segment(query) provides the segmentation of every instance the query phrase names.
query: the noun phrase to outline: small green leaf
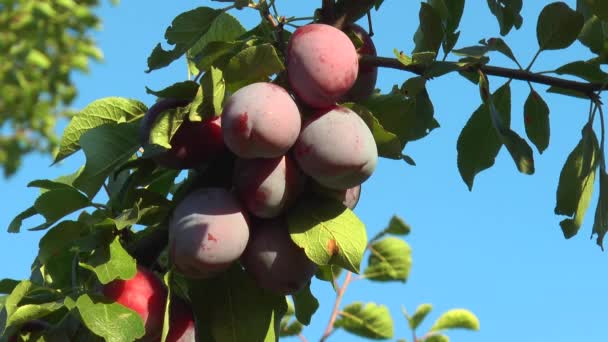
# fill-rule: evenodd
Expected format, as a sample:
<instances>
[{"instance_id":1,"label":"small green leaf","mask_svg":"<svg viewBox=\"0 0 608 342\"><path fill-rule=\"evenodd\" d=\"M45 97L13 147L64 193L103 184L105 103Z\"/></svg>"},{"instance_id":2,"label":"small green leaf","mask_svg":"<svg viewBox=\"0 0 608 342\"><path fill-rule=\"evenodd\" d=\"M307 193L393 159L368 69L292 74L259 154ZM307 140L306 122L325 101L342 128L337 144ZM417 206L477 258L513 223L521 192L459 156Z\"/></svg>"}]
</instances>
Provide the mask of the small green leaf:
<instances>
[{"instance_id":1,"label":"small green leaf","mask_svg":"<svg viewBox=\"0 0 608 342\"><path fill-rule=\"evenodd\" d=\"M203 92L203 98L202 107L199 107L198 111L203 119L209 119L220 115L222 111L222 107L226 91L226 86L222 71L216 67L211 67L202 78L201 81Z\"/></svg>"},{"instance_id":2,"label":"small green leaf","mask_svg":"<svg viewBox=\"0 0 608 342\"><path fill-rule=\"evenodd\" d=\"M418 328L418 327L432 310L432 308L433 308L431 304L422 304L418 306L416 310L412 316L408 318L408 323L410 327L410 329L414 330Z\"/></svg>"},{"instance_id":3,"label":"small green leaf","mask_svg":"<svg viewBox=\"0 0 608 342\"><path fill-rule=\"evenodd\" d=\"M374 303L367 303L364 307L363 303L356 302L347 306L339 312L339 316L334 325L337 328L342 328L355 335L372 339L392 339L394 334L393 321L387 306L382 305L378 305Z\"/></svg>"},{"instance_id":4,"label":"small green leaf","mask_svg":"<svg viewBox=\"0 0 608 342\"><path fill-rule=\"evenodd\" d=\"M208 29L205 33L188 52L188 56L195 56L201 53L206 46L212 42L230 42L242 36L246 31L237 19L228 13L222 12L215 18Z\"/></svg>"},{"instance_id":5,"label":"small green leaf","mask_svg":"<svg viewBox=\"0 0 608 342\"><path fill-rule=\"evenodd\" d=\"M403 65L408 66L412 64L412 60L408 55L401 51L399 51L396 49L394 49L393 52L395 56Z\"/></svg>"},{"instance_id":6,"label":"small green leaf","mask_svg":"<svg viewBox=\"0 0 608 342\"><path fill-rule=\"evenodd\" d=\"M189 101L193 99L196 93L199 88L199 84L193 81L188 80L186 81L178 82L171 85L161 90L157 91L152 90L146 87L146 93L154 95L160 98L165 98L180 99Z\"/></svg>"},{"instance_id":7,"label":"small green leaf","mask_svg":"<svg viewBox=\"0 0 608 342\"><path fill-rule=\"evenodd\" d=\"M530 175L535 173L535 169L533 155L533 151L526 141L511 129L504 131L501 135L501 139L512 157L519 172Z\"/></svg>"},{"instance_id":8,"label":"small green leaf","mask_svg":"<svg viewBox=\"0 0 608 342\"><path fill-rule=\"evenodd\" d=\"M549 107L539 94L532 89L524 105L524 122L527 136L538 149L539 153L543 153L549 145L550 134L549 113Z\"/></svg>"},{"instance_id":9,"label":"small green leaf","mask_svg":"<svg viewBox=\"0 0 608 342\"><path fill-rule=\"evenodd\" d=\"M134 258L130 256L126 250L122 246L118 236L108 244L104 244L95 249L91 256L84 261L80 263L81 266L94 272L102 284L107 284L116 279L128 280L134 277L136 273L136 263Z\"/></svg>"},{"instance_id":10,"label":"small green leaf","mask_svg":"<svg viewBox=\"0 0 608 342\"><path fill-rule=\"evenodd\" d=\"M450 340L448 336L441 334L432 334L421 342L449 342Z\"/></svg>"},{"instance_id":11,"label":"small green leaf","mask_svg":"<svg viewBox=\"0 0 608 342\"><path fill-rule=\"evenodd\" d=\"M388 226L384 231L389 234L398 235L407 235L411 232L411 227L401 218L397 216L393 216L390 221Z\"/></svg>"},{"instance_id":12,"label":"small green leaf","mask_svg":"<svg viewBox=\"0 0 608 342\"><path fill-rule=\"evenodd\" d=\"M429 4L422 2L419 14L420 25L414 37L415 47L413 52L433 52L437 54L443 40L444 35L441 17L437 11Z\"/></svg>"},{"instance_id":13,"label":"small green leaf","mask_svg":"<svg viewBox=\"0 0 608 342\"><path fill-rule=\"evenodd\" d=\"M34 205L35 211L45 218L47 227L58 220L69 214L86 207L90 204L90 200L76 189L69 187L71 188L61 188L48 191L40 195L35 201Z\"/></svg>"},{"instance_id":14,"label":"small green leaf","mask_svg":"<svg viewBox=\"0 0 608 342\"><path fill-rule=\"evenodd\" d=\"M582 138L568 157L560 174L559 184L557 189L555 215L564 215L570 217L561 221L560 224L565 237L570 238L576 234L581 226L592 195L595 178L595 174L596 164L599 158L599 148L597 138L591 126L586 125L582 131Z\"/></svg>"},{"instance_id":15,"label":"small green leaf","mask_svg":"<svg viewBox=\"0 0 608 342\"><path fill-rule=\"evenodd\" d=\"M497 18L500 28L500 33L503 37L507 35L514 26L518 30L523 23L523 19L520 13L522 9L522 0L488 0L487 3L493 15Z\"/></svg>"},{"instance_id":16,"label":"small green leaf","mask_svg":"<svg viewBox=\"0 0 608 342\"><path fill-rule=\"evenodd\" d=\"M594 53L598 55L606 55L608 52L608 46L604 46L604 42L607 36L608 32L604 33L604 25L600 19L596 16L592 16L586 20L580 33L578 38L581 43L586 46Z\"/></svg>"},{"instance_id":17,"label":"small green leaf","mask_svg":"<svg viewBox=\"0 0 608 342\"><path fill-rule=\"evenodd\" d=\"M284 70L285 68L282 61L279 57L276 50L273 45L268 43L249 47L241 51L230 59L224 70L224 76L229 90L234 91L239 88L248 84L261 81L267 81L270 76Z\"/></svg>"},{"instance_id":18,"label":"small green leaf","mask_svg":"<svg viewBox=\"0 0 608 342\"><path fill-rule=\"evenodd\" d=\"M285 322L284 326L282 323L279 336L282 337L296 336L301 333L304 327L303 324L296 320L292 320L291 323L287 322Z\"/></svg>"},{"instance_id":19,"label":"small green leaf","mask_svg":"<svg viewBox=\"0 0 608 342\"><path fill-rule=\"evenodd\" d=\"M79 297L76 302L76 307L83 322L89 330L108 341L119 342L130 342L138 339L144 336L145 332L144 325L142 320L138 313L125 307L120 304L111 302L104 298L99 298L84 294Z\"/></svg>"},{"instance_id":20,"label":"small green leaf","mask_svg":"<svg viewBox=\"0 0 608 342\"><path fill-rule=\"evenodd\" d=\"M20 306L8 317L7 322L7 326L19 326L29 321L39 319L44 317L64 307L63 303L55 302L50 303L36 304L27 304Z\"/></svg>"},{"instance_id":21,"label":"small green leaf","mask_svg":"<svg viewBox=\"0 0 608 342\"><path fill-rule=\"evenodd\" d=\"M589 82L606 82L608 79L608 74L602 71L598 63L594 63L583 61L575 61L562 66L555 70L556 73L560 75L565 75L563 74L572 75L581 78Z\"/></svg>"},{"instance_id":22,"label":"small green leaf","mask_svg":"<svg viewBox=\"0 0 608 342\"><path fill-rule=\"evenodd\" d=\"M597 233L596 243L603 249L603 241L605 236L608 231L608 175L601 166L600 178L599 182L600 186L600 193L596 209L592 235Z\"/></svg>"},{"instance_id":23,"label":"small green leaf","mask_svg":"<svg viewBox=\"0 0 608 342\"><path fill-rule=\"evenodd\" d=\"M131 122L133 123L109 124L102 125L88 131L81 136L80 143L85 153L86 159L85 169L75 181L74 185L87 194L89 198L93 198L103 184L106 178L111 175L114 169L131 158L141 145L139 138L139 122Z\"/></svg>"},{"instance_id":24,"label":"small green leaf","mask_svg":"<svg viewBox=\"0 0 608 342\"><path fill-rule=\"evenodd\" d=\"M367 268L363 272L366 279L377 281L400 281L405 282L408 277L412 263L411 254L411 249L407 243L403 240L395 237L389 237L382 240L374 242L369 246L370 252Z\"/></svg>"},{"instance_id":25,"label":"small green leaf","mask_svg":"<svg viewBox=\"0 0 608 342\"><path fill-rule=\"evenodd\" d=\"M112 97L94 101L86 107L72 119L64 131L57 156L55 157L54 164L74 153L80 149L80 139L83 134L89 130L104 124L130 121L146 113L147 107L139 101L122 98Z\"/></svg>"},{"instance_id":26,"label":"small green leaf","mask_svg":"<svg viewBox=\"0 0 608 342\"><path fill-rule=\"evenodd\" d=\"M452 309L442 314L433 325L430 330L433 331L437 331L449 329L455 329L459 328L471 330L479 330L480 327L478 318L471 312L465 309Z\"/></svg>"},{"instance_id":27,"label":"small green leaf","mask_svg":"<svg viewBox=\"0 0 608 342\"><path fill-rule=\"evenodd\" d=\"M537 38L539 46L541 50L547 50L564 49L571 45L577 38L583 26L584 22L583 16L579 13L571 9L568 5L563 2L554 2L544 7L538 18L537 27Z\"/></svg>"},{"instance_id":28,"label":"small green leaf","mask_svg":"<svg viewBox=\"0 0 608 342\"><path fill-rule=\"evenodd\" d=\"M36 209L32 206L19 214L11 221L7 230L10 233L17 233L19 232L22 225L23 220L24 220L33 216L37 214L37 213Z\"/></svg>"},{"instance_id":29,"label":"small green leaf","mask_svg":"<svg viewBox=\"0 0 608 342\"><path fill-rule=\"evenodd\" d=\"M288 222L290 235L295 244L304 249L308 258L319 265L335 264L358 274L360 264L367 245L367 237L364 225L355 214L340 203L331 199L313 198L301 200L288 214Z\"/></svg>"},{"instance_id":30,"label":"small green leaf","mask_svg":"<svg viewBox=\"0 0 608 342\"><path fill-rule=\"evenodd\" d=\"M299 322L305 325L309 325L312 317L319 307L319 303L312 293L310 289L310 284L309 284L296 293L292 295L295 307L295 316Z\"/></svg>"},{"instance_id":31,"label":"small green leaf","mask_svg":"<svg viewBox=\"0 0 608 342\"><path fill-rule=\"evenodd\" d=\"M186 53L188 49L196 46L200 39L204 39L204 35L208 32L214 21L223 12L207 7L198 7L198 8L182 13L175 18L165 32L165 37L168 43L176 46L171 50L167 51L162 48L160 43L155 47L148 59L148 68L147 72L165 67Z\"/></svg>"}]
</instances>

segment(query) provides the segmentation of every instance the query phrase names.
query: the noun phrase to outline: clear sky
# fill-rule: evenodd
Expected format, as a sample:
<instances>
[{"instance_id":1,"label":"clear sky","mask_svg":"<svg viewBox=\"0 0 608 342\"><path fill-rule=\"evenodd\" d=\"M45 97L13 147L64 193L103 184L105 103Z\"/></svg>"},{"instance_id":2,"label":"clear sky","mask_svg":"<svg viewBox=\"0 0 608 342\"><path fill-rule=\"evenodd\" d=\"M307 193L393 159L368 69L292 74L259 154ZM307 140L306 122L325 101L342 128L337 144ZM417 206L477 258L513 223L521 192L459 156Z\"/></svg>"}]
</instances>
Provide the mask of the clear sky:
<instances>
[{"instance_id":1,"label":"clear sky","mask_svg":"<svg viewBox=\"0 0 608 342\"><path fill-rule=\"evenodd\" d=\"M429 81L429 91L441 127L425 138L406 147L405 152L416 160L418 166L412 167L400 161L381 160L375 174L366 183L356 212L366 224L370 236L383 228L393 214L398 214L412 225L413 231L407 239L413 249L414 266L407 283L385 285L362 280L352 283L344 299L344 305L357 300L388 304L394 317L396 337L411 338L399 306L404 305L411 313L420 303L434 303L435 310L422 329L428 328L439 312L456 307L470 308L480 318L481 332L452 332L452 341L606 341L606 313L608 309L606 255L590 239L595 196L583 227L576 237L565 241L558 224L561 219L553 214L559 172L568 155L580 138L580 131L587 117L588 102L545 93L546 87L535 86L551 108L551 144L541 156L535 150L536 174L529 177L518 173L506 150L502 149L493 168L477 176L473 191L469 192L458 172L456 164L456 141L462 127L480 102L477 88L457 74ZM80 108L96 99L109 96L133 97L151 105L154 99L145 93L145 85L156 90L187 77L185 63L176 62L169 68L145 75L146 59L154 46L163 39L164 31L174 17L182 12L212 2L185 0L181 1L126 1L114 8L106 4L99 11L104 23L96 38L105 55L105 63L93 65L90 75L75 75L80 93L74 106ZM26 159L19 173L9 180L0 179L3 207L0 216L0 278L25 278L36 253L40 233L24 232L15 236L4 232L11 219L34 202L38 190L24 187L32 179L51 178L74 171L85 159L81 153L58 166L50 167L51 158L34 155ZM386 0L380 11L374 14L374 39L380 56L392 56L393 47L409 53L413 48L412 37L418 23L419 1ZM481 39L499 36L498 24L483 1L468 1L461 24L462 33L457 47L473 45ZM523 27L506 38L520 62L526 66L537 49L535 32L537 14L549 1L525 1ZM319 339L326 324L333 301L333 292L328 285L317 281L312 290L323 304L304 334L311 342ZM577 42L566 51L543 53L532 70L551 70L567 62L589 58L589 52ZM512 127L523 136L523 105L529 90L524 82L512 82ZM296 1L278 0L278 8L283 15L308 16L321 1ZM380 70L378 87L385 91L412 76L404 71ZM232 11L248 27L252 27L258 18L253 11ZM328 341L355 341L360 340L338 331ZM491 64L514 67L512 62L493 54ZM493 89L504 83L504 79L491 77L490 81ZM574 8L576 1L568 0L568 4Z\"/></svg>"}]
</instances>

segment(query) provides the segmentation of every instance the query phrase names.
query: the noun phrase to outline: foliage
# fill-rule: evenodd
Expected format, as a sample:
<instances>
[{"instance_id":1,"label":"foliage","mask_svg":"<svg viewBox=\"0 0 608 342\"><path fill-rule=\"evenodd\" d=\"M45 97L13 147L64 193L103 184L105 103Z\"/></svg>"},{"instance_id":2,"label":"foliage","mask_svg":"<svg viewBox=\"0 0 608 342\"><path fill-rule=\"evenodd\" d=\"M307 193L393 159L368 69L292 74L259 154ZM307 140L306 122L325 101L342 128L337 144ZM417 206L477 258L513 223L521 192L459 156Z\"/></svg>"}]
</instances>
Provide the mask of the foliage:
<instances>
[{"instance_id":1,"label":"foliage","mask_svg":"<svg viewBox=\"0 0 608 342\"><path fill-rule=\"evenodd\" d=\"M29 281L1 281L0 332L10 336L27 320L41 319L52 326L43 333L45 337L62 330L72 338L118 340L142 337L141 321L129 310L98 296L98 285L129 277L136 263L166 274L172 269L167 259L167 226L172 210L193 188L221 183L225 169L223 163L210 163L189 171L183 179L178 172L158 166L153 157L170 147L171 137L186 117L195 122L217 115L225 99L236 90L257 81L271 81L289 89L285 76L285 49L289 40L288 27L308 18L290 18L277 13L273 2L234 1L226 9L200 7L178 15L164 34L170 49L157 45L147 60L150 73L185 57L195 80L179 80L154 95L191 100L190 104L164 116L153 132L154 139L140 150L139 127L148 106L134 99L108 98L95 101L74 117L65 131L55 160L66 158L82 149L88 161L73 174L54 180L35 180L28 185L43 190L33 205L14 218L8 231L19 232L25 219L39 214L45 221L31 230L49 230L41 241ZM608 218L604 141L604 116L600 96L608 80L600 66L608 63L608 16L600 1L578 0L576 10L561 2L550 3L540 12L536 26L538 48L535 57L525 69L504 39L483 37L476 46L458 47L458 28L465 1L430 0L421 4L419 28L414 34L415 49L409 54L395 50L395 59L364 55L360 63L409 71L416 74L384 94L377 92L363 101L344 104L358 113L373 132L380 157L415 162L402 152L410 142L422 139L439 126L426 83L451 72L479 85L480 104L461 131L458 141L458 169L468 189L472 189L476 175L493 166L498 153L505 146L519 172L533 175L535 154L528 141L541 153L550 145L550 108L532 84L536 83L551 85L547 91L590 100L590 113L579 142L566 159L557 188L555 214L566 216L560 225L567 239L578 232L588 208L597 172L601 191L593 228L600 246L608 229ZM325 341L336 328L370 339L393 339L394 323L387 308L381 304L356 302L340 307L344 292L354 277L379 283L408 280L412 261L410 247L400 236L408 234L411 228L396 216L382 232L368 240L365 224L350 210L334 201L314 199L299 202L288 215L290 237L318 267L315 281L325 281L336 290L335 311L320 341ZM200 337L206 341L276 340L280 336L299 335L319 307L308 286L291 296L293 302L259 288L240 267L236 266L208 280L190 280L172 272L165 278L171 292L188 300L194 308ZM404 313L416 341L449 341L444 331L456 328L479 330L478 318L465 309L454 309L440 315L427 333L417 338L416 331L433 308L424 303L411 315ZM315 19L342 28L374 9L381 12L383 1L325 0L315 15ZM530 68L544 51L565 49L578 39L596 56L588 61L572 61L549 73L580 78L583 82L533 73ZM503 36L522 25L521 0L487 1ZM512 116L511 81L527 81L531 88L520 119ZM234 9L258 10L262 17L259 25L247 31L228 11ZM506 55L518 68L511 69L489 65L490 52ZM100 312L127 317L119 325L97 319ZM490 76L510 78L492 92ZM524 120L525 135L512 130L512 120ZM200 294L207 291L217 294L213 299ZM595 120L600 120L599 135L594 128ZM88 330L75 328L83 324Z\"/></svg>"},{"instance_id":2,"label":"foliage","mask_svg":"<svg viewBox=\"0 0 608 342\"><path fill-rule=\"evenodd\" d=\"M55 130L57 120L71 116L73 112L69 107L78 93L70 77L74 71L87 72L90 59L101 60L102 54L91 37L91 31L100 27L100 20L93 11L100 2L96 0L56 0L48 1L26 0L2 0L0 4L0 48L3 52L3 61L0 67L0 127L4 131L0 136L0 164L6 177L18 171L22 157L26 154L35 151L48 153L55 152L58 142Z\"/></svg>"}]
</instances>

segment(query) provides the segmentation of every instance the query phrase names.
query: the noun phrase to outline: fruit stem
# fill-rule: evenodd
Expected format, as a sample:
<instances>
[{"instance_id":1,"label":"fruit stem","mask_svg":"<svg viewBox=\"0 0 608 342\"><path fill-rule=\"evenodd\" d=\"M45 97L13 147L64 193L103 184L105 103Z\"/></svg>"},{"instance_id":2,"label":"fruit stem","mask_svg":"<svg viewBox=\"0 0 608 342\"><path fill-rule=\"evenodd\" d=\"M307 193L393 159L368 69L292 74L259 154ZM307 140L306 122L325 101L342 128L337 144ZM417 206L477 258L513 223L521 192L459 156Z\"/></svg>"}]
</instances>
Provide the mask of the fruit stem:
<instances>
[{"instance_id":1,"label":"fruit stem","mask_svg":"<svg viewBox=\"0 0 608 342\"><path fill-rule=\"evenodd\" d=\"M348 271L346 275L344 281L342 285L338 290L336 298L330 319L323 335L320 340L320 342L324 342L332 334L335 321L339 312L340 305L343 298L345 292L352 279L352 272Z\"/></svg>"}]
</instances>

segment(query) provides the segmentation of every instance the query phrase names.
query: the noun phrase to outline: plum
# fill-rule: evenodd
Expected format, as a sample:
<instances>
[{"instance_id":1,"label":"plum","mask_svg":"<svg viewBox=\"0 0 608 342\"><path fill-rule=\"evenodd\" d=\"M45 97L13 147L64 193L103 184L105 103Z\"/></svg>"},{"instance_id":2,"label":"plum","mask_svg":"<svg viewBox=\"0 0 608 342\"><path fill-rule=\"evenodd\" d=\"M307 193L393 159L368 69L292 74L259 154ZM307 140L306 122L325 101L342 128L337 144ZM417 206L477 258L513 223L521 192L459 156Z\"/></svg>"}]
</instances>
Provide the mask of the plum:
<instances>
[{"instance_id":1,"label":"plum","mask_svg":"<svg viewBox=\"0 0 608 342\"><path fill-rule=\"evenodd\" d=\"M295 142L300 131L301 125L301 117L297 106L294 101L284 88L271 83L261 82L245 86L234 93L227 101L223 110L221 122L224 141L230 150L240 157L248 159L255 158L275 158L284 155Z\"/></svg>"},{"instance_id":2,"label":"plum","mask_svg":"<svg viewBox=\"0 0 608 342\"><path fill-rule=\"evenodd\" d=\"M257 220L252 228L252 235L245 251L241 258L241 262L246 271L252 276L260 287L279 294L285 295L295 293L308 283L318 267L306 255L303 249L297 246L291 239L285 218L282 216L277 218L264 220Z\"/></svg>"},{"instance_id":3,"label":"plum","mask_svg":"<svg viewBox=\"0 0 608 342\"><path fill-rule=\"evenodd\" d=\"M169 316L169 330L166 341L169 342L196 342L196 332L195 323L191 308L182 300L177 297L173 297L171 300Z\"/></svg>"},{"instance_id":4,"label":"plum","mask_svg":"<svg viewBox=\"0 0 608 342\"><path fill-rule=\"evenodd\" d=\"M343 96L342 101L349 101L358 102L367 99L374 92L378 74L378 68L373 66L367 65L359 64L358 75L356 81L349 91ZM376 48L369 34L361 27L355 24L352 24L347 27L347 32L351 32L357 36L363 43L357 50L358 54L377 56Z\"/></svg>"},{"instance_id":5,"label":"plum","mask_svg":"<svg viewBox=\"0 0 608 342\"><path fill-rule=\"evenodd\" d=\"M208 119L198 122L191 121L186 118L177 130L170 141L171 148L153 159L160 165L167 168L176 169L188 169L193 168L206 161L212 161L227 150L223 141L220 120L217 118ZM188 105L189 101L174 99L161 99L150 108L142 121L140 133L142 145L148 143L150 134L155 122L163 112Z\"/></svg>"},{"instance_id":6,"label":"plum","mask_svg":"<svg viewBox=\"0 0 608 342\"><path fill-rule=\"evenodd\" d=\"M234 194L223 188L199 188L188 195L177 205L169 224L169 243L171 259L177 271L188 277L195 278L205 278L213 276L227 268L240 257L246 246L249 236L248 218Z\"/></svg>"},{"instance_id":7,"label":"plum","mask_svg":"<svg viewBox=\"0 0 608 342\"><path fill-rule=\"evenodd\" d=\"M338 29L325 24L310 24L298 28L291 37L288 46L288 63L287 67L289 83L297 96L305 103L314 108L328 108L335 104L345 93L349 91L357 79L358 67L358 56L355 47L347 35Z\"/></svg>"},{"instance_id":8,"label":"plum","mask_svg":"<svg viewBox=\"0 0 608 342\"><path fill-rule=\"evenodd\" d=\"M323 196L335 199L341 202L343 205L352 210L355 208L359 200L361 191L361 184L344 190L339 190L331 189L318 185L317 184L313 191Z\"/></svg>"},{"instance_id":9,"label":"plum","mask_svg":"<svg viewBox=\"0 0 608 342\"><path fill-rule=\"evenodd\" d=\"M138 265L136 275L128 280L116 280L104 286L102 291L105 296L138 313L144 322L145 329L146 333L144 337L152 339L157 337L161 334L164 317L165 307L167 292L162 283L152 272Z\"/></svg>"},{"instance_id":10,"label":"plum","mask_svg":"<svg viewBox=\"0 0 608 342\"><path fill-rule=\"evenodd\" d=\"M320 111L305 122L300 135L295 145L294 151L295 159L305 174L310 176L322 185L332 189L344 190L359 185L369 178L375 169L378 156L377 148L372 133L361 117L346 107L336 106L326 111Z\"/></svg>"},{"instance_id":11,"label":"plum","mask_svg":"<svg viewBox=\"0 0 608 342\"><path fill-rule=\"evenodd\" d=\"M240 159L236 162L234 174L234 184L236 192L244 205L250 213L258 217L265 218L270 218L278 216L297 196L303 188L304 183L306 179L292 159L286 156L269 159Z\"/></svg>"}]
</instances>

